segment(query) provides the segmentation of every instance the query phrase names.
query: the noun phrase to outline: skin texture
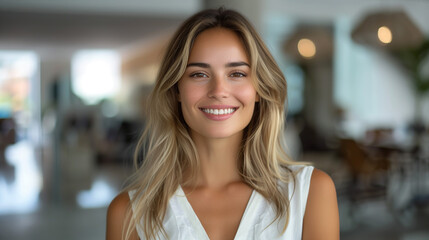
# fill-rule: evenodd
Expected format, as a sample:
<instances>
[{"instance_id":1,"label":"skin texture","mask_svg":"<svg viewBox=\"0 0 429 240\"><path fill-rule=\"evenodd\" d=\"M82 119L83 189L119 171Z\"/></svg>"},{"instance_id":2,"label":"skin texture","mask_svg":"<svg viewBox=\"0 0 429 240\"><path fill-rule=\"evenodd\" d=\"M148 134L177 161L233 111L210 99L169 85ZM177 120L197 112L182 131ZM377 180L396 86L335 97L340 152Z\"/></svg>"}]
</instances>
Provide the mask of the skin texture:
<instances>
[{"instance_id":1,"label":"skin texture","mask_svg":"<svg viewBox=\"0 0 429 240\"><path fill-rule=\"evenodd\" d=\"M333 182L329 175L317 169L314 169L312 174L309 192L303 224L303 240L335 240L339 239L339 216L336 192L334 183Z\"/></svg>"},{"instance_id":2,"label":"skin texture","mask_svg":"<svg viewBox=\"0 0 429 240\"><path fill-rule=\"evenodd\" d=\"M226 239L233 239L237 230L248 201L252 193L252 189L242 181L237 168L238 154L244 129L250 121L253 113L255 104L259 98L252 84L252 78L248 59L242 43L235 33L230 30L219 28L213 28L202 32L196 39L188 60L188 66L178 85L179 93L177 98L181 105L184 118L190 128L191 136L197 148L201 165L201 169L196 181L190 185L181 185L194 211L211 240ZM303 239L308 240L339 239L339 230L338 209L334 184L329 176L320 170L315 169L312 176L305 216L304 218ZM122 229L125 213L129 205L129 198L127 193L123 193L114 199L108 209L107 224L107 240L114 240L121 239ZM223 105L233 106L237 109L230 117L221 121L210 118L202 111L200 107ZM138 238L135 232L133 240Z\"/></svg>"},{"instance_id":3,"label":"skin texture","mask_svg":"<svg viewBox=\"0 0 429 240\"><path fill-rule=\"evenodd\" d=\"M251 119L256 101L257 95L252 83L249 62L240 39L232 31L220 28L213 28L205 31L198 36L191 51L188 62L188 66L178 85L179 91L179 100L181 103L183 116L186 122L191 129L192 137L213 139L214 138L227 138L237 134L241 134L242 130L247 126ZM207 118L200 108L206 106L214 106L217 105L225 105L239 107L229 119L221 121L215 121Z\"/></svg>"},{"instance_id":4,"label":"skin texture","mask_svg":"<svg viewBox=\"0 0 429 240\"><path fill-rule=\"evenodd\" d=\"M126 230L127 219L126 218L126 212L130 205L130 201L128 193L124 192L115 197L109 206L107 213L106 234L106 240L119 240L123 239L122 236L122 232ZM132 240L138 240L139 238L136 231L132 235Z\"/></svg>"}]
</instances>

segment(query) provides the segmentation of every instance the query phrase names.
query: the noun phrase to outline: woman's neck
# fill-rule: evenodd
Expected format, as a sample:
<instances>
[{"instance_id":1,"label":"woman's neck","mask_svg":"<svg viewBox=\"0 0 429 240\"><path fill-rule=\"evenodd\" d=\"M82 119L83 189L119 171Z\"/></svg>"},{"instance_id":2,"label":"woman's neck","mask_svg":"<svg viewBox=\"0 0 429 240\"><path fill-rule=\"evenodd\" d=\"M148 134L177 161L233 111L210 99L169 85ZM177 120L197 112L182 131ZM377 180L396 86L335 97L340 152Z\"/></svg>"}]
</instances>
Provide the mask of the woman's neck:
<instances>
[{"instance_id":1,"label":"woman's neck","mask_svg":"<svg viewBox=\"0 0 429 240\"><path fill-rule=\"evenodd\" d=\"M197 134L191 134L197 149L201 168L198 173L197 180L195 184L196 187L220 188L224 188L233 183L241 181L241 177L238 170L238 161L239 153L242 141L242 132L239 133L227 138L217 139L209 139Z\"/></svg>"}]
</instances>

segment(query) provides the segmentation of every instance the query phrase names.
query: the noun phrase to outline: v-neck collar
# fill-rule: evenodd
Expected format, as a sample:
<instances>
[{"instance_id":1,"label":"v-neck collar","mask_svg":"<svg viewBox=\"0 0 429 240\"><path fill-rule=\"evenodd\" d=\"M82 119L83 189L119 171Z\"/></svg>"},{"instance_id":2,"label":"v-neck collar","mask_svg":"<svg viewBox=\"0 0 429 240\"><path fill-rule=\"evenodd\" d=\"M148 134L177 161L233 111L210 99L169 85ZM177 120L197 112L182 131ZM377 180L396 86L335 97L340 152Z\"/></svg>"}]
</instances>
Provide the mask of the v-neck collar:
<instances>
[{"instance_id":1,"label":"v-neck collar","mask_svg":"<svg viewBox=\"0 0 429 240\"><path fill-rule=\"evenodd\" d=\"M192 225L194 226L195 230L199 236L204 236L204 238L208 240L210 239L201 222L191 205L186 196L181 186L179 185L176 196L178 197L179 201L183 203L184 207L186 208L185 213L189 219ZM252 206L253 199L254 199L257 192L253 189L250 197L248 201L244 212L242 216L237 230L235 234L234 239L237 239L241 234L244 224L245 226L246 216L250 213L247 213L251 210L249 210Z\"/></svg>"}]
</instances>

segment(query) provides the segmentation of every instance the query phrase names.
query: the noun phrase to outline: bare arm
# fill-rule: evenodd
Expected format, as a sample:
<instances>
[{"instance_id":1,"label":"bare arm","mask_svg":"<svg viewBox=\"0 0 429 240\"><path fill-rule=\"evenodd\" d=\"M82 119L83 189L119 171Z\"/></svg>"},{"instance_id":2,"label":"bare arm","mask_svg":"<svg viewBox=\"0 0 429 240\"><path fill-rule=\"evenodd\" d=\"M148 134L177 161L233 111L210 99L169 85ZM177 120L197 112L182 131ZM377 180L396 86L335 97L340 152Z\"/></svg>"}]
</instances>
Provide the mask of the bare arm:
<instances>
[{"instance_id":1,"label":"bare arm","mask_svg":"<svg viewBox=\"0 0 429 240\"><path fill-rule=\"evenodd\" d=\"M317 169L314 169L312 175L310 188L304 217L303 230L303 240L339 240L339 214L335 186L329 175Z\"/></svg>"},{"instance_id":2,"label":"bare arm","mask_svg":"<svg viewBox=\"0 0 429 240\"><path fill-rule=\"evenodd\" d=\"M109 206L107 213L106 237L106 240L123 240L122 236L123 232L127 230L128 223L127 213L129 206L130 200L127 192L120 194L113 200ZM139 238L136 231L134 230L131 236L130 240L138 240Z\"/></svg>"}]
</instances>

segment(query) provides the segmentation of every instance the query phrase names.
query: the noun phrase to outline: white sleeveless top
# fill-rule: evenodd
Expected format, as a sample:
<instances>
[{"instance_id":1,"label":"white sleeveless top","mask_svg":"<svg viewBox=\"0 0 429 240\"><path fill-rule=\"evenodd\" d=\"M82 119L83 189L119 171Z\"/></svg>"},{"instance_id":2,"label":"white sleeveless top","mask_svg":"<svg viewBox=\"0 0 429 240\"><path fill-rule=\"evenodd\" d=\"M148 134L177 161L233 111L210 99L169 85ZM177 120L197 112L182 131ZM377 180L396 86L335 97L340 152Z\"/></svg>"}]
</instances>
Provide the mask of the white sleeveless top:
<instances>
[{"instance_id":1,"label":"white sleeveless top","mask_svg":"<svg viewBox=\"0 0 429 240\"><path fill-rule=\"evenodd\" d=\"M294 240L302 239L302 229L303 221L313 167L311 166L288 166L292 171L296 172L296 188L294 192L294 184L290 182L287 189L290 201L290 215L289 224L284 234L282 231L285 223L285 219L277 220L270 225L275 217L275 211L273 206L260 194L254 190L253 191L247 205L234 238L236 240L253 240L260 239L279 240L281 239ZM202 225L187 199L180 185L177 190L169 200L165 217L163 221L163 226L168 235L171 240L210 240ZM137 226L137 232L141 240L145 239L143 230ZM130 190L129 195L132 199L135 192ZM158 239L165 239L160 233Z\"/></svg>"}]
</instances>

